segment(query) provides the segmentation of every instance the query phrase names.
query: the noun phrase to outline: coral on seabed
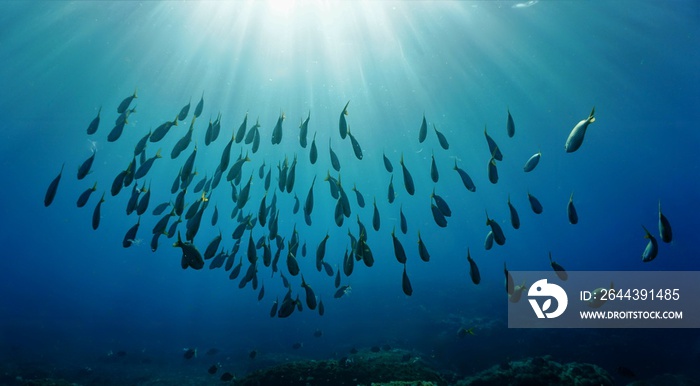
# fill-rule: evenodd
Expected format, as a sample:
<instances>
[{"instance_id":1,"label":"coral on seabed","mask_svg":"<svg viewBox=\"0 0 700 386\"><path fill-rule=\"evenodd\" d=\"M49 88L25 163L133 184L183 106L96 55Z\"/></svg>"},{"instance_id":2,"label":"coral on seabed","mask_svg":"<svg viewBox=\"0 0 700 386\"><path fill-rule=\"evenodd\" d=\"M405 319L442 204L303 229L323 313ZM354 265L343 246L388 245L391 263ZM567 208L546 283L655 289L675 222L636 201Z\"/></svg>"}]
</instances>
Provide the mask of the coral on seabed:
<instances>
[{"instance_id":1,"label":"coral on seabed","mask_svg":"<svg viewBox=\"0 0 700 386\"><path fill-rule=\"evenodd\" d=\"M604 370L596 365L574 362L563 364L554 361L548 356L531 358L520 361L514 361L495 366L458 382L458 386L482 386L493 385L526 386L534 385L543 386L559 386L563 385L580 386L610 386L614 384L611 376Z\"/></svg>"}]
</instances>

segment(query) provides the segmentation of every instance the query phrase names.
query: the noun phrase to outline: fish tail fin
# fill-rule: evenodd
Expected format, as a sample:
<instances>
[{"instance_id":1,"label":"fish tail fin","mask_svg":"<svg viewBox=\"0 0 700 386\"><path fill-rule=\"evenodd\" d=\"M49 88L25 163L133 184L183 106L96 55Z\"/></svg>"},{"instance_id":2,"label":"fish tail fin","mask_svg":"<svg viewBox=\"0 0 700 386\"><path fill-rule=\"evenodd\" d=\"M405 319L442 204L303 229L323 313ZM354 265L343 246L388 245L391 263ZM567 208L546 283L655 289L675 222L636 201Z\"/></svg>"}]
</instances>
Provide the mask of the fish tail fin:
<instances>
[{"instance_id":1,"label":"fish tail fin","mask_svg":"<svg viewBox=\"0 0 700 386\"><path fill-rule=\"evenodd\" d=\"M155 157L158 158L162 158L161 151L161 149L159 149L156 154Z\"/></svg>"},{"instance_id":2,"label":"fish tail fin","mask_svg":"<svg viewBox=\"0 0 700 386\"><path fill-rule=\"evenodd\" d=\"M133 94L134 99L135 98L138 98L137 92L137 88L136 86Z\"/></svg>"}]
</instances>

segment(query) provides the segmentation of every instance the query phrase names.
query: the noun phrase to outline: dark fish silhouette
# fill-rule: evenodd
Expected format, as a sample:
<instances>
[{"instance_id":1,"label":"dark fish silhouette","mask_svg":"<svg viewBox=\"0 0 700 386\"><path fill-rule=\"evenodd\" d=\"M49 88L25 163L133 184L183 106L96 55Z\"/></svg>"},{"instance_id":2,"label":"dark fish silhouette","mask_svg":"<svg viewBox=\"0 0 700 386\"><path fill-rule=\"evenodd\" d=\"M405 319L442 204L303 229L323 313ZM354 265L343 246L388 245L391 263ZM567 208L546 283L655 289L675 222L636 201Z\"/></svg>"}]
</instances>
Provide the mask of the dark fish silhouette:
<instances>
[{"instance_id":1,"label":"dark fish silhouette","mask_svg":"<svg viewBox=\"0 0 700 386\"><path fill-rule=\"evenodd\" d=\"M53 201L55 197L57 190L62 174L65 164L63 164L59 173L52 181L49 186L45 195L44 202L45 207L48 207Z\"/></svg>"},{"instance_id":2,"label":"dark fish silhouette","mask_svg":"<svg viewBox=\"0 0 700 386\"><path fill-rule=\"evenodd\" d=\"M95 134L98 128L100 121L101 105L96 116L93 120L92 120L87 129L87 134L90 135Z\"/></svg>"}]
</instances>

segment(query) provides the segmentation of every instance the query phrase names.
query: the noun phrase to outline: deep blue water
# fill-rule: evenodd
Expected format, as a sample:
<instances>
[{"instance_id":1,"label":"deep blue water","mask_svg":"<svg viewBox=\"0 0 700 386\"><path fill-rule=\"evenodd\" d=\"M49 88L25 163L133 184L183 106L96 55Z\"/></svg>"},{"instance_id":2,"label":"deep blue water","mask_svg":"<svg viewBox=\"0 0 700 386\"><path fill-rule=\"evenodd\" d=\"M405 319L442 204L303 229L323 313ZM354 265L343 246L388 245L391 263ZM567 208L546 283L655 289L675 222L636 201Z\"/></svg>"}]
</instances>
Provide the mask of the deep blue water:
<instances>
[{"instance_id":1,"label":"deep blue water","mask_svg":"<svg viewBox=\"0 0 700 386\"><path fill-rule=\"evenodd\" d=\"M356 348L385 344L419 353L439 368L467 375L507 360L550 354L557 360L591 362L611 372L623 364L645 379L664 373L691 373L700 356L698 330L508 330L502 268L506 261L510 270L548 270L548 250L568 270L700 270L697 236L700 191L697 123L700 118L699 61L700 6L695 2L609 2L497 2L241 3L6 2L0 3L0 111L4 112L0 145L4 184L1 192L3 263L0 279L0 355L8 361L43 361L82 368L119 349L204 373L210 362L183 362L182 347L220 348L238 375L262 366L247 359L249 350L258 350L261 357L334 358ZM250 201L242 211L256 213L265 188L257 175L261 163L274 167L268 201L276 190L280 235L289 241L294 225L308 248L307 258L298 257L302 272L327 307L324 317L306 309L286 319L268 317L272 301L285 295L279 276L260 264L259 279L267 294L260 303L250 285L240 290L223 269L183 270L172 239L162 237L157 252L150 252L151 229L159 217L149 214L158 203L175 199L169 188L195 143L173 161L169 151L188 129L195 106L203 94L204 111L193 127L198 149L194 183L213 174L226 143L247 112L249 127L260 117L261 146L254 155L248 145L233 145L231 159L247 151L252 161L243 166L243 183L254 173ZM174 116L191 100L190 114L160 142L147 144L149 158L160 148L163 154L143 181L152 187L151 206L141 220L138 245L122 249L122 238L138 217L124 213L131 186L114 198L108 193L113 178L129 164L137 140ZM370 269L358 262L352 275L341 282L353 286L349 296L333 300L333 279L313 267L316 248L328 231L326 260L336 269L349 242L348 229L357 236L357 214L369 230L367 237L377 262ZM221 230L225 249L232 248L231 189L225 178L213 193L194 244L202 251ZM298 157L294 192L303 203L315 175L313 225L305 225L302 213L292 214L293 196L276 189L277 162ZM341 160L341 182L349 196L353 215L339 228L332 219L335 203L323 178L330 168L328 139ZM656 234L659 199L673 226L674 242L661 245L657 260L642 264L644 225ZM118 142L107 142L119 103L137 88L136 109ZM596 116L579 151L566 154L563 145L571 128L595 106ZM490 155L483 133L485 125L503 153L498 184L490 184L485 171ZM394 227L409 256L406 267L414 292L410 298L401 291L402 266L395 260L390 234ZM505 228L507 244L484 251L485 210ZM309 143L315 133L320 158L314 166L298 140L298 122L310 112ZM430 195L434 188L453 208L446 228L438 228L430 213ZM347 120L365 155L355 159L349 140L338 135L338 116L349 99ZM65 168L54 203L45 209L43 195L64 162ZM211 146L204 146L204 131L221 111L221 135ZM92 211L103 191L107 191L99 230L90 229ZM475 287L468 275L467 247L480 268L483 283ZM382 153L392 160L396 202L386 201L390 174L383 168ZM406 193L399 161L402 156L416 183L415 196ZM97 148L92 174L78 182L75 170ZM455 160L474 180L477 192L466 191L453 167ZM282 144L271 145L271 132L281 111L285 113ZM509 226L507 201L509 195L523 222L519 231ZM570 226L565 207L572 191L581 221ZM301 278L286 274L286 247L278 264L303 300ZM85 208L76 208L76 198L96 181L98 187ZM432 256L428 264L419 260L416 245L418 230ZM540 150L543 158L533 173L522 172L524 161ZM545 211L538 216L529 209L528 191L541 200ZM378 233L371 229L374 198L383 222ZM85 130L101 106L101 123L95 136ZM427 141L419 144L418 131L424 113L429 126ZM438 183L431 182L429 169L433 152L441 176ZM515 119L516 135L509 139L505 128L508 109ZM409 221L407 235L397 230L400 205ZM432 124L448 137L449 150L440 148ZM354 183L368 204L360 209L350 188ZM475 336L456 338L458 328L475 326ZM209 224L215 204L220 212L217 227ZM268 233L258 225L253 230L254 240ZM239 253L245 262L247 231ZM294 342L305 342L302 350L291 349ZM311 335L322 328L322 339ZM188 203L200 195L188 193Z\"/></svg>"}]
</instances>

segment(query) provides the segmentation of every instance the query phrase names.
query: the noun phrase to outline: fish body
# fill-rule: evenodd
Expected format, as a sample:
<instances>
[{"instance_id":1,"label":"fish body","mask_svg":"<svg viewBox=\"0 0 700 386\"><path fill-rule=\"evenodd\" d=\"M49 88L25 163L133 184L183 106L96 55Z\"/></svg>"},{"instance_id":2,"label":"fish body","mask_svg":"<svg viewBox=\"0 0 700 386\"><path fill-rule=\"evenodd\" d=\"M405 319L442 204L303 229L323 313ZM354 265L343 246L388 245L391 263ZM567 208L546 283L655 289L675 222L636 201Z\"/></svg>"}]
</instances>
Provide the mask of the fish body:
<instances>
[{"instance_id":1,"label":"fish body","mask_svg":"<svg viewBox=\"0 0 700 386\"><path fill-rule=\"evenodd\" d=\"M199 102L198 103L195 108L194 115L195 118L198 118L201 114L202 113L204 104L203 94L203 92Z\"/></svg>"},{"instance_id":2,"label":"fish body","mask_svg":"<svg viewBox=\"0 0 700 386\"><path fill-rule=\"evenodd\" d=\"M519 216L515 208L510 201L510 197L508 197L508 201L507 203L509 208L511 223L514 229L519 229L520 225L520 221Z\"/></svg>"},{"instance_id":3,"label":"fish body","mask_svg":"<svg viewBox=\"0 0 700 386\"><path fill-rule=\"evenodd\" d=\"M433 127L439 142L439 143L444 150L448 150L449 148L449 144L446 138L442 132L438 131L434 123Z\"/></svg>"},{"instance_id":4,"label":"fish body","mask_svg":"<svg viewBox=\"0 0 700 386\"><path fill-rule=\"evenodd\" d=\"M160 149L159 149L157 153L152 157L146 160L146 162L141 164L134 175L134 179L139 179L144 177L152 167L155 160L161 158Z\"/></svg>"},{"instance_id":5,"label":"fish body","mask_svg":"<svg viewBox=\"0 0 700 386\"><path fill-rule=\"evenodd\" d=\"M492 156L494 158L498 161L502 161L503 157L502 153L501 153L500 149L496 143L488 133L486 128L485 126L484 133L489 148L489 152Z\"/></svg>"},{"instance_id":6,"label":"fish body","mask_svg":"<svg viewBox=\"0 0 700 386\"><path fill-rule=\"evenodd\" d=\"M84 161L81 165L78 170L77 175L78 180L82 180L90 171L95 158L96 152L94 148L91 156Z\"/></svg>"},{"instance_id":7,"label":"fish body","mask_svg":"<svg viewBox=\"0 0 700 386\"><path fill-rule=\"evenodd\" d=\"M493 231L489 231L487 234L484 245L485 249L488 250L492 249L494 241L494 236Z\"/></svg>"},{"instance_id":8,"label":"fish body","mask_svg":"<svg viewBox=\"0 0 700 386\"><path fill-rule=\"evenodd\" d=\"M653 260L657 257L658 251L658 243L655 237L643 226L645 233L645 238L649 240L649 241L643 252L642 257L642 262L649 262Z\"/></svg>"},{"instance_id":9,"label":"fish body","mask_svg":"<svg viewBox=\"0 0 700 386\"><path fill-rule=\"evenodd\" d=\"M359 143L356 138L352 134L348 128L347 134L350 138L354 154L358 160L362 160L363 158L363 152Z\"/></svg>"},{"instance_id":10,"label":"fish body","mask_svg":"<svg viewBox=\"0 0 700 386\"><path fill-rule=\"evenodd\" d=\"M78 208L85 206L91 194L95 191L96 191L97 183L96 181L93 186L93 187L86 189L79 197L76 204Z\"/></svg>"},{"instance_id":11,"label":"fish body","mask_svg":"<svg viewBox=\"0 0 700 386\"><path fill-rule=\"evenodd\" d=\"M348 101L345 106L339 117L339 132L342 139L346 139L345 138L348 132L348 127L347 122L345 116L349 115L347 109L350 101Z\"/></svg>"},{"instance_id":12,"label":"fish body","mask_svg":"<svg viewBox=\"0 0 700 386\"><path fill-rule=\"evenodd\" d=\"M431 156L431 167L430 172L432 181L436 183L438 182L439 178L439 174L434 157L434 153Z\"/></svg>"},{"instance_id":13,"label":"fish body","mask_svg":"<svg viewBox=\"0 0 700 386\"><path fill-rule=\"evenodd\" d=\"M237 143L241 143L245 138L245 136L247 128L247 121L248 115L247 112L235 135L235 142Z\"/></svg>"},{"instance_id":14,"label":"fish body","mask_svg":"<svg viewBox=\"0 0 700 386\"><path fill-rule=\"evenodd\" d=\"M196 270L202 269L204 265L204 261L200 253L195 246L191 243L184 242L182 241L180 232L178 232L178 237L177 241L172 246L181 248L182 252L181 265L183 269L190 267Z\"/></svg>"},{"instance_id":15,"label":"fish body","mask_svg":"<svg viewBox=\"0 0 700 386\"><path fill-rule=\"evenodd\" d=\"M189 112L191 104L191 102L188 102L188 104L182 107L178 115L178 120L183 121L185 120Z\"/></svg>"},{"instance_id":16,"label":"fish body","mask_svg":"<svg viewBox=\"0 0 700 386\"><path fill-rule=\"evenodd\" d=\"M595 121L594 112L595 114L595 108L594 106L589 116L589 117L577 123L570 133L566 141L565 145L565 149L567 153L573 152L579 149L582 144L587 129L589 125Z\"/></svg>"},{"instance_id":17,"label":"fish body","mask_svg":"<svg viewBox=\"0 0 700 386\"><path fill-rule=\"evenodd\" d=\"M400 164L402 168L402 169L404 181L404 185L409 195L414 195L415 191L415 188L413 179L410 173L406 167L403 160L403 154L401 155Z\"/></svg>"},{"instance_id":18,"label":"fish body","mask_svg":"<svg viewBox=\"0 0 700 386\"><path fill-rule=\"evenodd\" d=\"M314 133L314 134L310 148L309 159L311 163L311 164L315 164L317 160L318 156L318 151L315 142L316 133Z\"/></svg>"},{"instance_id":19,"label":"fish body","mask_svg":"<svg viewBox=\"0 0 700 386\"><path fill-rule=\"evenodd\" d=\"M508 108L507 126L506 124L507 134L507 135L512 138L514 136L515 132L515 126L513 118Z\"/></svg>"},{"instance_id":20,"label":"fish body","mask_svg":"<svg viewBox=\"0 0 700 386\"><path fill-rule=\"evenodd\" d=\"M573 200L573 191L570 197L570 199L567 205L567 213L568 221L572 224L577 224L579 219L578 216L577 211L574 205Z\"/></svg>"},{"instance_id":21,"label":"fish body","mask_svg":"<svg viewBox=\"0 0 700 386\"><path fill-rule=\"evenodd\" d=\"M499 245L504 245L506 239L501 227L500 226L495 220L489 218L487 213L486 215L487 217L486 225L490 226L491 228L492 233L493 231L494 241Z\"/></svg>"},{"instance_id":22,"label":"fish body","mask_svg":"<svg viewBox=\"0 0 700 386\"><path fill-rule=\"evenodd\" d=\"M549 252L549 256L550 264L553 269L558 277L563 281L566 281L568 278L568 274L564 268L560 265L554 261L552 259L551 252Z\"/></svg>"},{"instance_id":23,"label":"fish body","mask_svg":"<svg viewBox=\"0 0 700 386\"><path fill-rule=\"evenodd\" d=\"M661 240L666 243L670 243L672 241L673 237L671 225L669 221L663 213L662 214L660 200L659 202L658 208L659 218L658 227Z\"/></svg>"},{"instance_id":24,"label":"fish body","mask_svg":"<svg viewBox=\"0 0 700 386\"><path fill-rule=\"evenodd\" d=\"M92 227L95 231L99 227L101 216L101 206L104 201L105 203L105 201L104 197L105 196L104 192L100 200L97 204L93 212L92 221Z\"/></svg>"},{"instance_id":25,"label":"fish body","mask_svg":"<svg viewBox=\"0 0 700 386\"><path fill-rule=\"evenodd\" d=\"M523 168L525 172L529 172L533 171L538 164L540 160L541 156L541 152L538 152L529 158L525 164Z\"/></svg>"},{"instance_id":26,"label":"fish body","mask_svg":"<svg viewBox=\"0 0 700 386\"><path fill-rule=\"evenodd\" d=\"M275 126L273 130L271 142L273 145L281 143L282 137L282 123L285 118L285 114L282 112L279 117Z\"/></svg>"},{"instance_id":27,"label":"fish body","mask_svg":"<svg viewBox=\"0 0 700 386\"><path fill-rule=\"evenodd\" d=\"M173 126L178 126L178 120L176 116L173 121L169 121L165 122L159 126L154 130L149 138L149 142L157 142L163 139Z\"/></svg>"},{"instance_id":28,"label":"fish body","mask_svg":"<svg viewBox=\"0 0 700 386\"><path fill-rule=\"evenodd\" d=\"M532 211L536 214L541 214L543 210L543 208L541 204L537 198L528 192L528 198Z\"/></svg>"},{"instance_id":29,"label":"fish body","mask_svg":"<svg viewBox=\"0 0 700 386\"><path fill-rule=\"evenodd\" d=\"M100 121L101 106L98 111L97 116L92 120L87 129L87 134L90 135L95 134L98 128Z\"/></svg>"},{"instance_id":30,"label":"fish body","mask_svg":"<svg viewBox=\"0 0 700 386\"><path fill-rule=\"evenodd\" d=\"M44 202L45 207L48 207L53 201L55 197L65 164L63 164L59 173L52 181L49 186L45 195Z\"/></svg>"},{"instance_id":31,"label":"fish body","mask_svg":"<svg viewBox=\"0 0 700 386\"><path fill-rule=\"evenodd\" d=\"M471 257L470 255L469 248L468 250L467 258L470 266L470 270L469 271L470 277L473 283L477 285L479 284L481 279L480 274L478 267L475 262Z\"/></svg>"},{"instance_id":32,"label":"fish body","mask_svg":"<svg viewBox=\"0 0 700 386\"><path fill-rule=\"evenodd\" d=\"M132 95L129 96L123 99L119 105L117 109L117 113L120 114L124 113L128 108L133 99L137 98L137 90L135 89Z\"/></svg>"},{"instance_id":33,"label":"fish body","mask_svg":"<svg viewBox=\"0 0 700 386\"><path fill-rule=\"evenodd\" d=\"M413 292L412 286L410 282L409 278L406 272L406 266L404 263L404 267L402 277L402 289L404 293L408 296L411 296Z\"/></svg>"},{"instance_id":34,"label":"fish body","mask_svg":"<svg viewBox=\"0 0 700 386\"><path fill-rule=\"evenodd\" d=\"M419 131L419 143L423 143L425 140L427 136L427 124L425 116L425 114L423 114L422 122Z\"/></svg>"},{"instance_id":35,"label":"fish body","mask_svg":"<svg viewBox=\"0 0 700 386\"><path fill-rule=\"evenodd\" d=\"M457 162L455 159L455 164L453 169L457 171L461 178L462 182L466 189L472 192L476 192L476 188L472 180L468 174L463 170L457 166Z\"/></svg>"},{"instance_id":36,"label":"fish body","mask_svg":"<svg viewBox=\"0 0 700 386\"><path fill-rule=\"evenodd\" d=\"M383 161L385 168L388 171L386 172L392 173L393 171L393 166L390 160L386 157L385 153L383 153Z\"/></svg>"},{"instance_id":37,"label":"fish body","mask_svg":"<svg viewBox=\"0 0 700 386\"><path fill-rule=\"evenodd\" d=\"M302 148L306 148L307 144L308 126L310 118L310 110L307 117L307 118L301 122L300 127L299 141Z\"/></svg>"},{"instance_id":38,"label":"fish body","mask_svg":"<svg viewBox=\"0 0 700 386\"><path fill-rule=\"evenodd\" d=\"M405 251L400 241L395 235L395 229L393 229L391 234L393 243L394 253L397 260L400 264L405 264L407 260Z\"/></svg>"},{"instance_id":39,"label":"fish body","mask_svg":"<svg viewBox=\"0 0 700 386\"><path fill-rule=\"evenodd\" d=\"M422 261L427 262L430 260L430 255L420 235L420 230L418 233L418 241L419 257L420 257Z\"/></svg>"},{"instance_id":40,"label":"fish body","mask_svg":"<svg viewBox=\"0 0 700 386\"><path fill-rule=\"evenodd\" d=\"M122 244L124 248L127 248L131 246L135 242L137 233L140 226L140 218L139 216L137 223L130 228L126 233L123 239L123 240Z\"/></svg>"}]
</instances>

